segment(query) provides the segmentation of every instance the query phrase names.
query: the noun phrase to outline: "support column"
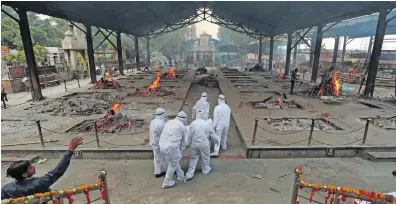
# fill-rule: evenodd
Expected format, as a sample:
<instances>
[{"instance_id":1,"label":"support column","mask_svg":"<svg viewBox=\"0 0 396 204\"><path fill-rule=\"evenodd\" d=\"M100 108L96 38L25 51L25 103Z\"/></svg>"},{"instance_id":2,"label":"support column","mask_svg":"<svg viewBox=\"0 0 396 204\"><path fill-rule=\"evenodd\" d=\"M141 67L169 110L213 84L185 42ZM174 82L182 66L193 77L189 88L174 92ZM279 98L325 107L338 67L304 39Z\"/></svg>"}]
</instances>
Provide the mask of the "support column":
<instances>
[{"instance_id":1,"label":"support column","mask_svg":"<svg viewBox=\"0 0 396 204\"><path fill-rule=\"evenodd\" d=\"M341 65L343 69L344 67L345 53L346 52L347 40L347 36L343 36L343 46L341 60Z\"/></svg>"},{"instance_id":2,"label":"support column","mask_svg":"<svg viewBox=\"0 0 396 204\"><path fill-rule=\"evenodd\" d=\"M285 76L289 75L290 69L290 61L291 55L292 39L292 33L289 32L288 34L288 38L286 54L285 70L284 74Z\"/></svg>"},{"instance_id":3,"label":"support column","mask_svg":"<svg viewBox=\"0 0 396 204\"><path fill-rule=\"evenodd\" d=\"M274 38L272 35L270 38L270 46L269 61L269 70L272 70L273 61L274 45Z\"/></svg>"},{"instance_id":4,"label":"support column","mask_svg":"<svg viewBox=\"0 0 396 204\"><path fill-rule=\"evenodd\" d=\"M126 75L124 74L123 63L122 53L121 38L121 32L119 31L117 31L117 48L118 56L117 54L118 59L119 69L120 75Z\"/></svg>"},{"instance_id":5,"label":"support column","mask_svg":"<svg viewBox=\"0 0 396 204\"><path fill-rule=\"evenodd\" d=\"M96 75L95 64L94 59L94 55L93 42L92 35L91 26L87 25L85 25L86 29L86 34L87 48L88 60L90 71L91 83L93 84L97 82Z\"/></svg>"},{"instance_id":6,"label":"support column","mask_svg":"<svg viewBox=\"0 0 396 204\"><path fill-rule=\"evenodd\" d=\"M140 62L139 51L138 36L135 36L135 52L136 66L139 71L140 68Z\"/></svg>"},{"instance_id":7,"label":"support column","mask_svg":"<svg viewBox=\"0 0 396 204\"><path fill-rule=\"evenodd\" d=\"M260 35L259 41L258 56L258 62L261 66L262 58L262 35Z\"/></svg>"},{"instance_id":8,"label":"support column","mask_svg":"<svg viewBox=\"0 0 396 204\"><path fill-rule=\"evenodd\" d=\"M309 58L309 68L312 68L313 61L314 55L314 51L316 43L317 36L316 33L311 37L311 45L310 49L311 47Z\"/></svg>"},{"instance_id":9,"label":"support column","mask_svg":"<svg viewBox=\"0 0 396 204\"><path fill-rule=\"evenodd\" d=\"M316 41L315 43L314 56L312 69L311 82L316 82L316 80L318 75L319 63L321 50L322 44L323 37L322 39L323 31L322 33L323 27L323 25L320 25L318 26L317 27Z\"/></svg>"},{"instance_id":10,"label":"support column","mask_svg":"<svg viewBox=\"0 0 396 204\"><path fill-rule=\"evenodd\" d=\"M25 53L26 60L29 72L31 82L32 86L33 99L38 100L43 100L44 98L42 94L39 80L34 53L31 36L30 31L27 14L25 10L21 9L17 10L19 17L19 26L23 45Z\"/></svg>"},{"instance_id":11,"label":"support column","mask_svg":"<svg viewBox=\"0 0 396 204\"><path fill-rule=\"evenodd\" d=\"M296 67L297 54L298 50L298 45L295 45L294 48L293 57L292 68L295 69Z\"/></svg>"},{"instance_id":12,"label":"support column","mask_svg":"<svg viewBox=\"0 0 396 204\"><path fill-rule=\"evenodd\" d=\"M333 65L335 65L337 61L338 52L339 44L340 37L338 35L335 39L335 41L333 53L333 57L332 61Z\"/></svg>"},{"instance_id":13,"label":"support column","mask_svg":"<svg viewBox=\"0 0 396 204\"><path fill-rule=\"evenodd\" d=\"M372 49L373 41L373 36L370 36L370 38L368 50L367 58L370 58Z\"/></svg>"},{"instance_id":14,"label":"support column","mask_svg":"<svg viewBox=\"0 0 396 204\"><path fill-rule=\"evenodd\" d=\"M385 34L387 22L386 24L387 12L388 11L384 10L379 12L379 15L377 25L375 38L372 52L369 64L369 68L366 85L364 93L364 97L368 97L370 93L370 99L371 97L372 99L374 90L377 71L382 48L382 46Z\"/></svg>"},{"instance_id":15,"label":"support column","mask_svg":"<svg viewBox=\"0 0 396 204\"><path fill-rule=\"evenodd\" d=\"M147 55L147 59L148 67L150 67L151 63L151 55L150 50L149 37L147 37L146 40L146 45Z\"/></svg>"}]
</instances>

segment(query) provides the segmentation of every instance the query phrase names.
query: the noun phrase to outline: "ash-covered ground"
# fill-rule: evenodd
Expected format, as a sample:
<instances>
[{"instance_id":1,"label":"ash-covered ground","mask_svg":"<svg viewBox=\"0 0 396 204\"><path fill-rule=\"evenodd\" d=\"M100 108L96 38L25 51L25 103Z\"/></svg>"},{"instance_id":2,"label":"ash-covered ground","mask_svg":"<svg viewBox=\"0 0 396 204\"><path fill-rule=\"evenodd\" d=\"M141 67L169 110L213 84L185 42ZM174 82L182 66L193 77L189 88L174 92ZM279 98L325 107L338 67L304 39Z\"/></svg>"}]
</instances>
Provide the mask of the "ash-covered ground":
<instances>
[{"instance_id":1,"label":"ash-covered ground","mask_svg":"<svg viewBox=\"0 0 396 204\"><path fill-rule=\"evenodd\" d=\"M295 131L306 130L310 130L311 125L312 121L311 119L266 119L265 121L270 127L279 132ZM337 130L337 128L330 124L329 124L322 120L315 120L314 129L315 131L320 130Z\"/></svg>"}]
</instances>

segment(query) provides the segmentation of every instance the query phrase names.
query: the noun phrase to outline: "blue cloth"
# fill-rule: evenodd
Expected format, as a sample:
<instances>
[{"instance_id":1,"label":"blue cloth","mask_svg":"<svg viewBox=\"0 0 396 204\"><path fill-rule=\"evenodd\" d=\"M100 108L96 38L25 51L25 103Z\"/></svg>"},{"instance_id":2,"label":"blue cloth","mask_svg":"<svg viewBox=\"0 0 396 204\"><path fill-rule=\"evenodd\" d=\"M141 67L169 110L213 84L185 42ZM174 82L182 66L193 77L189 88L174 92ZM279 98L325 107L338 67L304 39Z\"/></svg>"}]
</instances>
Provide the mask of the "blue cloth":
<instances>
[{"instance_id":1,"label":"blue cloth","mask_svg":"<svg viewBox=\"0 0 396 204\"><path fill-rule=\"evenodd\" d=\"M24 179L25 180L11 182L3 186L1 192L1 199L17 198L19 197L32 195L38 193L42 193L50 191L50 186L56 182L63 175L67 169L70 163L73 153L72 151L66 151L63 157L56 167L45 175L41 177Z\"/></svg>"}]
</instances>

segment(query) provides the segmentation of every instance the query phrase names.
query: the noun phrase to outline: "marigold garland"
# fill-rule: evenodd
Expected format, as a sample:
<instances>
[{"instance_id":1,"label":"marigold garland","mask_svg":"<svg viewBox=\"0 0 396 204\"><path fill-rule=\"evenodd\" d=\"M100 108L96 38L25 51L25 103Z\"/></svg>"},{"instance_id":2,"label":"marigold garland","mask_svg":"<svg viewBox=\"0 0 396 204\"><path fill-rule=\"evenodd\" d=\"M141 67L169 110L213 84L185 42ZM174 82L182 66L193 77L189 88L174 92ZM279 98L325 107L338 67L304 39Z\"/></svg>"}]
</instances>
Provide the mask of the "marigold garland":
<instances>
[{"instance_id":1,"label":"marigold garland","mask_svg":"<svg viewBox=\"0 0 396 204\"><path fill-rule=\"evenodd\" d=\"M381 193L375 192L370 192L360 189L361 190L344 187L339 187L332 185L323 185L319 184L309 183L303 180L303 168L300 166L296 168L296 172L298 177L298 181L300 184L300 189L307 187L311 188L311 193L310 202L312 202L312 198L316 191L323 191L327 192L325 198L325 202L326 204L328 199L327 194L333 194L333 195L330 199L330 204L332 204L334 200L334 195L338 190L340 195L340 199L345 202L347 198L344 194L347 193L351 193L359 197L367 197L368 200L371 201L374 199L378 199L390 202L396 203L396 197L389 195Z\"/></svg>"}]
</instances>

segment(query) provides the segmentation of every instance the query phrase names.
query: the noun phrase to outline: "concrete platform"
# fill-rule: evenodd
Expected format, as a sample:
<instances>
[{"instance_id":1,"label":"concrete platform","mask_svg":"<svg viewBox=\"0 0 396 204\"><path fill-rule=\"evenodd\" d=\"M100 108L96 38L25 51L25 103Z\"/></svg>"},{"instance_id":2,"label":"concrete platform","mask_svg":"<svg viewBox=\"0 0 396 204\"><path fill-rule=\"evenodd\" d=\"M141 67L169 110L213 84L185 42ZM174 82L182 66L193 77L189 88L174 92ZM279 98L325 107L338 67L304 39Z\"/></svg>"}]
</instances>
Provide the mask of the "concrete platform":
<instances>
[{"instance_id":1,"label":"concrete platform","mask_svg":"<svg viewBox=\"0 0 396 204\"><path fill-rule=\"evenodd\" d=\"M370 160L376 162L396 162L396 151L392 152L367 152L368 158Z\"/></svg>"},{"instance_id":2,"label":"concrete platform","mask_svg":"<svg viewBox=\"0 0 396 204\"><path fill-rule=\"evenodd\" d=\"M11 163L19 161L31 161L29 162L33 163L40 158L39 157L38 155L9 155L2 153L1 160L2 163Z\"/></svg>"}]
</instances>

